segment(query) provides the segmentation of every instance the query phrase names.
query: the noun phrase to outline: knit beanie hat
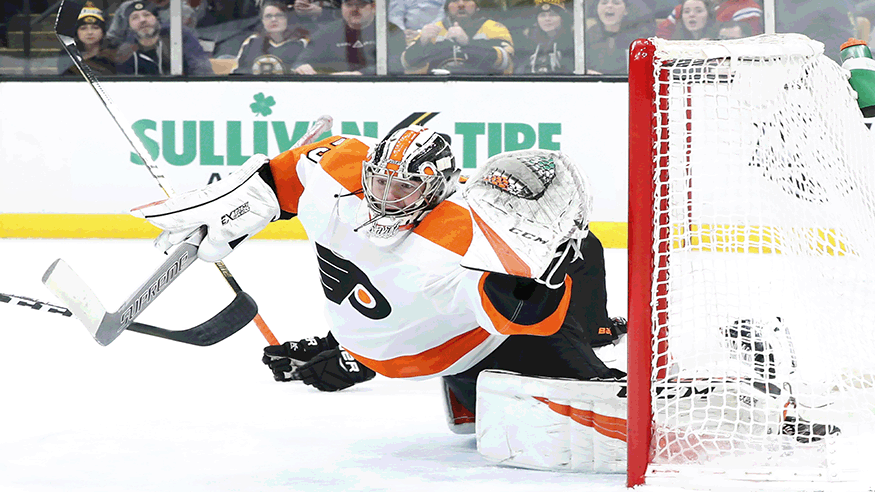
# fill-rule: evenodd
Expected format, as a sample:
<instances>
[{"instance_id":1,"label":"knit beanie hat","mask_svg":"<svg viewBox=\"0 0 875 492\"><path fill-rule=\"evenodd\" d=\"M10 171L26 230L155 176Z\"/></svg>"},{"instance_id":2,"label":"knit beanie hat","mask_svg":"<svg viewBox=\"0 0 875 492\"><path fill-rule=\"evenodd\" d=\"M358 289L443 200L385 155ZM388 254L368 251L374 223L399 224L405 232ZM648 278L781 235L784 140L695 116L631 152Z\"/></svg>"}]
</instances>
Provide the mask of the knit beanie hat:
<instances>
[{"instance_id":1,"label":"knit beanie hat","mask_svg":"<svg viewBox=\"0 0 875 492\"><path fill-rule=\"evenodd\" d=\"M129 19L131 15L135 12L143 10L150 12L157 17L159 8L156 4L147 0L138 0L129 6L126 12L125 18Z\"/></svg>"},{"instance_id":2,"label":"knit beanie hat","mask_svg":"<svg viewBox=\"0 0 875 492\"><path fill-rule=\"evenodd\" d=\"M565 6L564 2L561 0L535 0L534 15L537 15L541 12L551 10L563 16L568 16L569 13Z\"/></svg>"},{"instance_id":3,"label":"knit beanie hat","mask_svg":"<svg viewBox=\"0 0 875 492\"><path fill-rule=\"evenodd\" d=\"M90 24L97 24L105 33L106 29L105 20L102 10L98 8L90 1L88 1L81 10L77 20L76 27L77 29L83 25Z\"/></svg>"}]
</instances>

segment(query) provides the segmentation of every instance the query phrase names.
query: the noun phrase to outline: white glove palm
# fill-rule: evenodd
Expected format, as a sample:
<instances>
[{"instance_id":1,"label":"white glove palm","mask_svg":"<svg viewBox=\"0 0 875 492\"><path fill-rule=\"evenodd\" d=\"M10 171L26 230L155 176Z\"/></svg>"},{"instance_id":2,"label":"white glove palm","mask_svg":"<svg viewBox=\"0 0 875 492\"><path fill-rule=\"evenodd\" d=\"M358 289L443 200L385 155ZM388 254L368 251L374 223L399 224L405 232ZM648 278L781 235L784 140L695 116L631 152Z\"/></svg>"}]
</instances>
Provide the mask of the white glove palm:
<instances>
[{"instance_id":1,"label":"white glove palm","mask_svg":"<svg viewBox=\"0 0 875 492\"><path fill-rule=\"evenodd\" d=\"M155 241L155 246L165 251L181 242L200 226L207 225L207 235L199 246L198 257L204 261L217 262L226 256L245 239L261 230L280 216L280 207L274 190L258 173L269 161L265 155L254 155L242 167L227 178L203 188L130 210L132 215L145 219L163 230Z\"/></svg>"}]
</instances>

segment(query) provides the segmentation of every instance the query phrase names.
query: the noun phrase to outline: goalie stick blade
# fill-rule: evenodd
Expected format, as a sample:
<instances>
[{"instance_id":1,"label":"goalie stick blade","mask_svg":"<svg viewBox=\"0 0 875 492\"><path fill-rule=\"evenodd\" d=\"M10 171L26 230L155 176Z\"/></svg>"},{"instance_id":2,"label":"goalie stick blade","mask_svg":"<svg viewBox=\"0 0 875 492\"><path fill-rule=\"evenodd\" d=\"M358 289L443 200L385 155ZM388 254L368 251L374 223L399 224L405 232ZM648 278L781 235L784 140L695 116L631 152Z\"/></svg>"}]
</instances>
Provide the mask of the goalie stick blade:
<instances>
[{"instance_id":1,"label":"goalie stick blade","mask_svg":"<svg viewBox=\"0 0 875 492\"><path fill-rule=\"evenodd\" d=\"M64 302L73 313L86 327L99 344L106 346L118 337L135 319L150 304L186 269L197 259L197 249L205 234L205 227L201 227L180 245L146 282L141 285L116 312L108 313L91 288L61 259L55 261L44 274L42 281L51 292Z\"/></svg>"},{"instance_id":2,"label":"goalie stick blade","mask_svg":"<svg viewBox=\"0 0 875 492\"><path fill-rule=\"evenodd\" d=\"M97 332L107 313L105 308L95 294L75 272L61 259L57 259L50 266L42 277L43 284L58 298L63 302L79 321L83 323L93 337L97 340Z\"/></svg>"},{"instance_id":3,"label":"goalie stick blade","mask_svg":"<svg viewBox=\"0 0 875 492\"><path fill-rule=\"evenodd\" d=\"M237 332L249 323L258 314L258 308L253 298L241 290L232 302L211 319L192 328L185 330L169 330L141 323L135 322L128 326L127 330L166 339L198 346L209 346L224 340Z\"/></svg>"}]
</instances>

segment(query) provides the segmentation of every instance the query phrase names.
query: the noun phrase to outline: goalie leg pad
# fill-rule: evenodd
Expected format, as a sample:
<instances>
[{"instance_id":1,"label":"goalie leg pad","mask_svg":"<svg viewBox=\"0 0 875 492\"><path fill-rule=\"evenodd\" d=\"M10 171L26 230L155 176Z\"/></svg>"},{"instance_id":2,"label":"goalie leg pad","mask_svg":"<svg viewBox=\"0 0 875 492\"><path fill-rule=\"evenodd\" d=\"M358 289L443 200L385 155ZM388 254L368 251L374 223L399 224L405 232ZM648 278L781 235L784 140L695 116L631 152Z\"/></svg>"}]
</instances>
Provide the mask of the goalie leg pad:
<instances>
[{"instance_id":1,"label":"goalie leg pad","mask_svg":"<svg viewBox=\"0 0 875 492\"><path fill-rule=\"evenodd\" d=\"M586 381L527 376L505 371L486 370L479 375L477 385L477 408L476 431L478 452L487 460L504 465L543 470L606 473L624 473L626 469L626 383L617 381Z\"/></svg>"}]
</instances>

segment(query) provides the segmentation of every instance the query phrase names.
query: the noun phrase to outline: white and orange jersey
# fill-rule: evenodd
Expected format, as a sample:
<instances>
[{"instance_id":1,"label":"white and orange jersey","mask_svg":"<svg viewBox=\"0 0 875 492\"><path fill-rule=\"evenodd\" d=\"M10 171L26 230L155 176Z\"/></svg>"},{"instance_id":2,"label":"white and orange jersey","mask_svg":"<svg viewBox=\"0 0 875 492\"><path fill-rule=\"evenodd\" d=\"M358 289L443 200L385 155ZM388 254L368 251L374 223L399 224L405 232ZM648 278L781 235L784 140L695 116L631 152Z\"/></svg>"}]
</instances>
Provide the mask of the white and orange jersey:
<instances>
[{"instance_id":1,"label":"white and orange jersey","mask_svg":"<svg viewBox=\"0 0 875 492\"><path fill-rule=\"evenodd\" d=\"M335 136L313 144L290 150L272 159L270 164L280 205L286 217L296 215L300 220L317 255L322 283L326 298L326 312L334 337L360 362L388 377L421 378L459 373L471 367L492 352L511 334L549 335L558 331L568 310L571 289L567 288L556 308L535 322L523 325L510 322L493 304L483 288L488 273L461 268L460 261L470 246L473 232L471 214L460 193L456 193L435 208L402 240L391 245L381 245L370 240L363 231L356 231L367 219L361 188L362 162L374 140Z\"/></svg>"}]
</instances>

